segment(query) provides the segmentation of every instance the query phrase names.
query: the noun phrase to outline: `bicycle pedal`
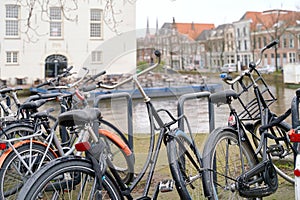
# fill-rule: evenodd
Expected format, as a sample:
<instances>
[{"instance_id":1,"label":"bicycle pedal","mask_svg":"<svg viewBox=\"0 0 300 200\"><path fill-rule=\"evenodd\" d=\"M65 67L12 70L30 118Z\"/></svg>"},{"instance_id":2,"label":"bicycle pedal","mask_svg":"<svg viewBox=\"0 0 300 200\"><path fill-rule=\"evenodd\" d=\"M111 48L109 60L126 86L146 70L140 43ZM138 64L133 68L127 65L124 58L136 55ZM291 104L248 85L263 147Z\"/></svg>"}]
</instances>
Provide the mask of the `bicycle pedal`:
<instances>
[{"instance_id":1,"label":"bicycle pedal","mask_svg":"<svg viewBox=\"0 0 300 200\"><path fill-rule=\"evenodd\" d=\"M169 192L173 191L174 187L174 181L172 180L162 180L164 181L160 181L159 186L159 191L162 192Z\"/></svg>"},{"instance_id":2,"label":"bicycle pedal","mask_svg":"<svg viewBox=\"0 0 300 200\"><path fill-rule=\"evenodd\" d=\"M268 150L266 151L269 153L273 156L279 156L283 154L284 153L284 149L282 145L280 144L274 144L276 145L272 145L268 146Z\"/></svg>"}]
</instances>

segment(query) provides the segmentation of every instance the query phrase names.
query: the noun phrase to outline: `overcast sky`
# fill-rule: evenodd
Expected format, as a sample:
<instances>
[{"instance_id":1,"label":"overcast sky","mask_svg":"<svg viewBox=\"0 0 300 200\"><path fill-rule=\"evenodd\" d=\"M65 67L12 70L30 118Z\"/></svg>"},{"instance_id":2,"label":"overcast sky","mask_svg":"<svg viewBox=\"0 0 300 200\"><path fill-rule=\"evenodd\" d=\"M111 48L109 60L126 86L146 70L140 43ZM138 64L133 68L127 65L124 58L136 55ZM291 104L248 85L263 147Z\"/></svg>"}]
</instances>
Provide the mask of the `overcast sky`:
<instances>
[{"instance_id":1,"label":"overcast sky","mask_svg":"<svg viewBox=\"0 0 300 200\"><path fill-rule=\"evenodd\" d=\"M175 17L175 22L190 23L192 22L197 23L212 23L216 26L225 23L231 23L240 19L246 11L262 11L270 9L287 9L300 11L300 0L137 0L137 6L136 25L138 29L146 28L147 18L149 18L149 24L150 28L156 28L156 18L160 28L164 22L172 22L172 18Z\"/></svg>"}]
</instances>

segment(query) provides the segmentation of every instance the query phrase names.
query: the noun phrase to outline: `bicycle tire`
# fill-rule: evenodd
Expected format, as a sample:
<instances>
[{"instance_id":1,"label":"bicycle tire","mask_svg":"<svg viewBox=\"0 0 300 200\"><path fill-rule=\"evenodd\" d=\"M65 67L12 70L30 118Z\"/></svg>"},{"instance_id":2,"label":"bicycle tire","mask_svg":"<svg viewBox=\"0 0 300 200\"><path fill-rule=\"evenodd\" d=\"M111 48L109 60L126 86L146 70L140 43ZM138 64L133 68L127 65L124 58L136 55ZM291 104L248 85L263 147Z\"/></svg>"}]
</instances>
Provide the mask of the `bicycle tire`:
<instances>
[{"instance_id":1,"label":"bicycle tire","mask_svg":"<svg viewBox=\"0 0 300 200\"><path fill-rule=\"evenodd\" d=\"M8 154L4 153L0 158L1 162L0 179L0 199L16 199L18 192L25 183L26 179L32 175L24 164L21 159L22 158L23 160L33 173L38 170L38 167L43 165L51 160L55 159L57 157L55 153L51 150L45 151L48 149L45 145L38 143L29 144L28 142L24 144L21 142L21 146L16 147L16 151L17 151L19 155L13 150L6 152L10 152ZM43 158L44 154L46 156Z\"/></svg>"},{"instance_id":2,"label":"bicycle tire","mask_svg":"<svg viewBox=\"0 0 300 200\"><path fill-rule=\"evenodd\" d=\"M135 159L133 151L129 148L128 142L120 130L110 123L106 121L102 120L99 122L101 122L100 127L98 131L100 135L105 137L101 137L106 144L107 148L107 153L108 157L125 184L128 184L133 180L134 176L134 169Z\"/></svg>"},{"instance_id":3,"label":"bicycle tire","mask_svg":"<svg viewBox=\"0 0 300 200\"><path fill-rule=\"evenodd\" d=\"M210 198L215 199L235 199L244 198L239 195L239 192L236 186L236 178L242 174L241 169L242 164L241 163L240 151L238 143L238 137L237 132L231 129L222 128L218 128L213 131L209 135L205 144L202 155L204 171L203 176L205 183L206 190L210 192ZM244 166L249 169L255 166L258 162L254 155L251 145L243 142L241 144L244 160Z\"/></svg>"},{"instance_id":4,"label":"bicycle tire","mask_svg":"<svg viewBox=\"0 0 300 200\"><path fill-rule=\"evenodd\" d=\"M3 128L0 133L0 137L3 139L5 136L5 139L10 139L12 138L25 136L33 133L34 131L34 127L32 123L21 123L18 122L11 124Z\"/></svg>"},{"instance_id":5,"label":"bicycle tire","mask_svg":"<svg viewBox=\"0 0 300 200\"><path fill-rule=\"evenodd\" d=\"M33 133L34 133L34 127L35 121L25 120L20 119L22 120L18 121L14 121L9 124L3 128L2 129L0 132L0 138L3 139L8 139L25 136L29 135ZM55 116L49 115L50 123L54 123L56 120Z\"/></svg>"},{"instance_id":6,"label":"bicycle tire","mask_svg":"<svg viewBox=\"0 0 300 200\"><path fill-rule=\"evenodd\" d=\"M294 184L294 160L295 156L290 146L290 144L288 138L288 133L291 129L291 125L285 122L282 122L277 125L268 129L268 133L269 133L277 137L285 137L286 141L280 143L287 154L284 156L272 156L270 155L273 164L278 174L283 178L290 183ZM257 148L259 143L260 136L259 131L260 123L261 125L260 120L254 123L254 131L252 137L255 148ZM271 140L268 140L268 145L270 145L273 139L269 139Z\"/></svg>"},{"instance_id":7,"label":"bicycle tire","mask_svg":"<svg viewBox=\"0 0 300 200\"><path fill-rule=\"evenodd\" d=\"M177 191L181 199L205 199L203 190L202 181L202 173L201 171L202 163L200 154L196 146L194 146L190 138L183 132L179 130L175 130L174 134L174 138L170 139L167 145L167 151L170 167L171 173L174 180Z\"/></svg>"},{"instance_id":8,"label":"bicycle tire","mask_svg":"<svg viewBox=\"0 0 300 200\"><path fill-rule=\"evenodd\" d=\"M46 199L52 199L50 195L58 198L69 199L77 198L82 197L79 199L86 199L90 198L89 194L82 194L79 192L94 192L95 178L95 173L89 160L83 158L73 157L66 157L57 159L45 165L31 177L28 180L26 184L21 190L17 199L22 200L32 200L41 198ZM107 199L118 200L123 198L120 194L119 190L115 183L108 174L105 174L102 179L102 199ZM82 181L88 179L89 181L83 182ZM96 193L92 193L93 197ZM87 189L83 187L90 187Z\"/></svg>"}]
</instances>

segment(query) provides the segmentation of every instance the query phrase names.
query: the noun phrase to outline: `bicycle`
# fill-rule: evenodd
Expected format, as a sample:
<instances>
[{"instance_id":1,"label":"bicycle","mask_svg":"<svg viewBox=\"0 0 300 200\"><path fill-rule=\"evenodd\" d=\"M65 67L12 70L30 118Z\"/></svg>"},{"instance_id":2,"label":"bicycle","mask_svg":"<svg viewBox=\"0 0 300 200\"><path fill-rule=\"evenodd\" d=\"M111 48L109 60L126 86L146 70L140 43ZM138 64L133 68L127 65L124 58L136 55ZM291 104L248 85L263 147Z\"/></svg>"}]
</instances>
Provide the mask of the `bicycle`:
<instances>
[{"instance_id":1,"label":"bicycle","mask_svg":"<svg viewBox=\"0 0 300 200\"><path fill-rule=\"evenodd\" d=\"M75 129L71 129L65 134L71 135L66 140L60 141L58 137L55 133L57 123L52 127L50 127L49 120L49 113L54 110L51 108L45 111L39 112L32 115L34 122L34 129L30 135L20 135L16 138L11 138L1 141L0 145L2 149L7 149L4 154L0 157L0 167L1 165L0 176L2 181L0 181L1 195L6 198L15 198L15 196L23 185L26 178L39 169L44 164L55 158L72 154L75 149L73 146L76 141L84 140L83 136L84 132ZM124 182L129 182L133 176L133 171L134 157L127 144L122 141L114 141L115 135L118 131L112 124L102 119L102 115L97 118L97 125L100 121L101 126L100 126L98 136L105 138L106 144L110 144L110 148L109 155L110 159L114 159L113 164L118 168L118 172L122 177ZM60 99L72 99L72 96L76 95L85 107L87 107L87 101L76 88L75 93L67 94L61 94ZM24 107L28 107L32 108L32 104L38 107L47 102L53 100L49 98L46 100L42 100L27 102L22 105ZM104 72L102 72L84 81L86 83L91 80L94 80L95 78L104 74ZM114 133L110 132L102 127L104 124L106 129L107 128L114 131ZM89 112L94 112L94 110L90 108ZM66 104L64 102L61 107ZM20 184L16 184L17 181Z\"/></svg>"},{"instance_id":2,"label":"bicycle","mask_svg":"<svg viewBox=\"0 0 300 200\"><path fill-rule=\"evenodd\" d=\"M98 137L97 133L94 131L93 126L98 120L101 116L99 109L95 108L87 108L80 110L73 110L62 113L59 117L60 124L64 126L70 126L70 124L76 124L76 128L72 129L78 134L78 140L75 146L72 147L73 150L82 148L80 145L85 145L87 141L93 141L94 147L98 147L101 149L104 145ZM85 186L91 187L95 186L90 178L84 177L79 173L85 173L90 174L94 172L88 169L89 163L85 163L85 165L76 165L76 159L67 164L74 164L75 170L69 169L66 182L64 182L66 187L61 186L53 182L50 186L46 186L46 190L51 190L51 185L60 190L60 187L63 188L63 192L69 192L67 186L71 186L71 190L75 193L80 188L81 180L85 182L81 184ZM109 177L108 173L105 178L101 179L101 185L100 189L102 192L102 196L105 200L107 194L110 199L120 199L120 194L116 192L117 188ZM49 173L53 174L64 171L66 169L62 167L59 171L55 170L54 172L48 171ZM39 198L49 199L46 195L38 194ZM66 152L65 151L64 156L69 155L74 151L70 150ZM104 174L103 167L97 171L101 174ZM47 164L51 165L57 162L57 160L51 160L54 162L48 162ZM75 158L79 159L80 152L79 150L76 154ZM57 177L56 181L64 181L60 178L64 177ZM63 161L69 157L61 157ZM27 187L27 181L26 183L22 188ZM84 198L84 196L76 196L79 198ZM44 158L39 160L47 161ZM41 166L41 162L35 164L38 164ZM70 174L70 170L74 172ZM52 197L55 198L56 194ZM37 169L37 174L39 171ZM23 198L21 194L21 198ZM74 180L74 182L71 181Z\"/></svg>"},{"instance_id":3,"label":"bicycle","mask_svg":"<svg viewBox=\"0 0 300 200\"><path fill-rule=\"evenodd\" d=\"M290 114L290 110L278 117L272 112L269 107L276 99L272 94L267 85L256 68L260 63L264 51L277 44L277 39L260 50L260 58L256 63L252 62L249 65L249 69L245 70L242 74L234 79L223 79L227 84L231 85L232 89L227 90L210 95L211 102L219 105L228 104L230 112L228 120L228 126L216 128L208 137L203 150L203 165L205 170L203 174L207 182L204 185L209 193L210 198L214 199L237 198L241 197L248 198L261 198L272 194L277 190L278 184L277 172L282 170L274 165L275 157L280 158L286 158L296 153L295 148L289 142L287 135L290 125L283 121ZM249 92L252 87L255 98L246 104L241 100L241 95ZM242 106L243 111L239 114L232 104L236 99ZM259 86L258 81L262 82L263 90ZM250 84L245 84L246 77ZM269 140L274 142L268 145ZM239 88L232 86L238 84ZM257 78L252 74L255 73Z\"/></svg>"},{"instance_id":4,"label":"bicycle","mask_svg":"<svg viewBox=\"0 0 300 200\"><path fill-rule=\"evenodd\" d=\"M71 176L67 175L74 172L76 167L82 168L84 166L94 173L85 175L89 175L89 180L93 180L91 189L87 190L93 194L88 194L84 197L96 195L100 180L105 179L106 175L97 178L97 171L103 164L107 163L108 168L114 183L118 185L116 193L120 194L128 199L133 199L131 192L138 184L142 179L148 170L144 191L139 199L150 199L149 195L149 191L155 168L162 143L166 145L168 159L173 180L163 180L156 188L151 199L157 199L159 191L167 192L173 190L174 181L178 193L181 199L190 199L194 198L198 199L203 196L201 175L202 171L202 161L198 150L194 142L193 136L189 129L189 133L185 133L177 128L170 128L177 123L179 119L184 119L189 128L187 120L183 115L175 119L170 112L164 109L160 109L156 110L152 104L150 99L144 91L139 82L136 75L131 77L122 83L133 80L143 97L147 108L150 124L150 144L148 156L141 171L130 185L126 185L119 176L114 166L109 159L102 160L101 155L105 154L105 149L100 151L100 155L94 156L99 160L95 165L92 159L87 158L67 157L56 160L50 164L45 165L36 173L30 178L19 194L19 199L35 199L40 195L44 196L49 195L47 198L51 198L55 195L62 197L63 192L58 190L60 183L63 190L72 193L72 189L65 184L67 180L62 178L60 182L56 181L58 177L69 177ZM80 150L87 152L95 145L85 143L80 145ZM170 121L164 122L160 116L161 112L165 113L170 117ZM146 73L158 66L158 65L156 64L141 72ZM85 189L82 188L76 195L82 197ZM159 135L155 144L155 130L159 130ZM110 88L113 86L107 86L99 83L100 88ZM160 52L155 52L158 57L160 64ZM70 178L69 180L77 181ZM50 171L52 174L47 173ZM79 184L82 186L85 184Z\"/></svg>"},{"instance_id":5,"label":"bicycle","mask_svg":"<svg viewBox=\"0 0 300 200\"><path fill-rule=\"evenodd\" d=\"M1 118L1 124L2 128L0 134L0 136L6 139L17 137L21 137L33 133L34 123L35 123L31 117L31 114L38 112L38 108L44 104L41 104L38 106L33 103L29 103L41 99L50 99L55 101L57 97L61 95L61 92L57 92L48 94L40 94L32 95L27 98L24 103L21 103L18 97L17 92L23 88L16 87L18 88L6 88L0 91L2 97L0 101L1 106L4 112L5 116ZM56 77L47 81L38 87L48 84L54 85L59 83L60 79L71 75L70 70L74 67L69 67L64 71ZM67 108L66 107L68 103L68 99L66 97L61 103L61 107L62 111ZM17 110L15 111L11 110L14 104ZM52 116L49 116L53 122L56 118Z\"/></svg>"}]
</instances>

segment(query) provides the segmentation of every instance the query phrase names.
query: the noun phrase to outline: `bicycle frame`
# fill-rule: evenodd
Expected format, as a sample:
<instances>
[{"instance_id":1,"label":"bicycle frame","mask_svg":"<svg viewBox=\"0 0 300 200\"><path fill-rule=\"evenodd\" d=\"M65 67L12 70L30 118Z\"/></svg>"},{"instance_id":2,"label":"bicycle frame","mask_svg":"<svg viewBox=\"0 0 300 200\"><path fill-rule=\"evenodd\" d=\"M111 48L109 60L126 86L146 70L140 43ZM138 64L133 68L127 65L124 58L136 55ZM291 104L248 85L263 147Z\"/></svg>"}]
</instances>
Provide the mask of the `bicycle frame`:
<instances>
[{"instance_id":1,"label":"bicycle frame","mask_svg":"<svg viewBox=\"0 0 300 200\"><path fill-rule=\"evenodd\" d=\"M229 79L222 79L230 85L233 91L225 91L226 101L224 101L221 93L212 96L214 103L225 103L229 105L230 109L230 117L227 125L230 126L237 136L239 150L242 169L241 175L234 179L240 196L247 197L261 197L269 195L275 192L278 186L277 167L272 162L272 156L279 156L283 155L284 151L280 152L277 148L282 147L278 142L283 141L293 150L295 154L295 149L289 144L285 136L279 137L273 134L272 127L277 125L289 115L290 111L288 110L284 115L277 117L273 114L269 108L270 103L274 102L276 99L269 90L266 84L255 67L260 64L261 58L255 63L249 63L249 69L245 70L242 75L237 77L233 80ZM253 152L254 158L257 163L250 170L245 168L243 157L243 151L241 147L243 142L246 142ZM245 106L239 96L244 92L248 92L251 87L253 87L254 99ZM237 114L237 111L231 106L232 99L238 99L244 109L241 115ZM255 121L256 120L260 120L261 125L259 129L260 137L255 135L254 126L249 124L246 124L247 120ZM252 145L245 131L249 131L256 139L260 139L257 148ZM275 40L261 50L261 57L265 50L277 44L279 42ZM247 77L251 80L249 86L246 86L243 82L243 77ZM237 83L243 91L239 93L235 92L234 84ZM266 88L267 89L261 90L257 82L261 80ZM262 95L266 90L271 97L271 101ZM269 138L277 142L275 145L268 145ZM252 74L253 71L257 73L259 77L255 79ZM255 187L255 183L264 187ZM251 189L249 179L254 187ZM261 158L260 160L259 154L261 154ZM271 132L268 132L269 128ZM224 176L228 178L226 174Z\"/></svg>"},{"instance_id":2,"label":"bicycle frame","mask_svg":"<svg viewBox=\"0 0 300 200\"><path fill-rule=\"evenodd\" d=\"M50 151L57 157L61 157L71 155L75 150L75 145L71 145L73 146L67 151L63 151L66 150L62 147L58 137L55 132L55 128L51 128L51 130L47 130L48 134L48 135L44 140L43 142L34 139L34 138L39 137L43 137L44 133L41 129L35 131L35 133L28 136L19 137L6 140L2 140L1 143L6 143L9 147L9 148L0 158L0 167L5 159L9 154L12 151L14 151L26 169L31 173L29 174L33 174L33 170L32 172L31 168L33 166L29 166L19 153L17 149L20 146L25 144L29 144L31 147L33 143L34 143L42 145L46 147L46 151L44 152L43 156L40 161L38 168L40 168L43 163L43 161L48 151ZM80 131L78 135L76 143L80 143L88 141L90 137L91 137L94 142L98 142L98 138L93 130L92 126L88 125L80 129ZM83 153L79 151L75 155L79 156ZM57 154L52 147L54 145L58 154ZM31 163L33 162L28 162Z\"/></svg>"},{"instance_id":3,"label":"bicycle frame","mask_svg":"<svg viewBox=\"0 0 300 200\"><path fill-rule=\"evenodd\" d=\"M171 131L170 126L178 122L178 120L183 118L185 116L180 116L177 120L166 110L162 109L156 110L151 102L151 99L147 95L138 81L136 76L132 78L140 92L144 98L144 101L146 105L150 123L150 141L149 152L147 156L146 160L142 169L138 175L129 186L125 185L122 180L117 173L108 159L108 165L120 188L122 192L128 199L132 199L130 192L135 188L144 176L149 169L144 188L141 198L149 198L148 195L158 158L162 143L164 142L166 145L166 141L171 137L175 137L174 133ZM169 117L170 117L172 122L164 123L162 119L159 115L159 112L166 112ZM155 130L159 130L158 138L155 144ZM156 190L153 195L152 199L157 199L158 191ZM193 178L200 178L200 174L199 176ZM195 141L192 139L193 143ZM193 163L196 164L196 162Z\"/></svg>"}]
</instances>

